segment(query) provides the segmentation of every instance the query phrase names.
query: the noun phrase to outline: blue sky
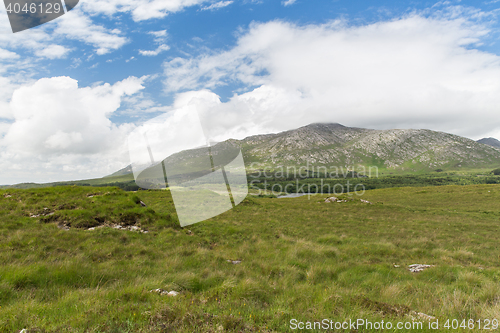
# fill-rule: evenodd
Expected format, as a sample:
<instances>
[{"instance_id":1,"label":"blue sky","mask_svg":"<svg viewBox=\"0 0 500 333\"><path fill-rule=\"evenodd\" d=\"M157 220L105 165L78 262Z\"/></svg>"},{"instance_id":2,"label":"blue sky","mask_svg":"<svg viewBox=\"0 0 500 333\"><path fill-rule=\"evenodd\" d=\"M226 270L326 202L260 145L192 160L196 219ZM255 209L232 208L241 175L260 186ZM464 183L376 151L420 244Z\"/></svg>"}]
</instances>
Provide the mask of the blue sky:
<instances>
[{"instance_id":1,"label":"blue sky","mask_svg":"<svg viewBox=\"0 0 500 333\"><path fill-rule=\"evenodd\" d=\"M500 108L500 1L381 1L161 0L82 0L76 8L56 20L26 31L12 34L4 7L0 11L0 152L2 172L0 184L78 179L104 176L128 164L126 135L143 122L166 112L173 114L186 104L198 105L209 118L218 120L213 139L242 138L248 135L281 131L320 121L341 123L345 125L380 129L395 128L426 128L448 132L476 139L487 136L500 137L500 121L497 116Z\"/></svg>"}]
</instances>

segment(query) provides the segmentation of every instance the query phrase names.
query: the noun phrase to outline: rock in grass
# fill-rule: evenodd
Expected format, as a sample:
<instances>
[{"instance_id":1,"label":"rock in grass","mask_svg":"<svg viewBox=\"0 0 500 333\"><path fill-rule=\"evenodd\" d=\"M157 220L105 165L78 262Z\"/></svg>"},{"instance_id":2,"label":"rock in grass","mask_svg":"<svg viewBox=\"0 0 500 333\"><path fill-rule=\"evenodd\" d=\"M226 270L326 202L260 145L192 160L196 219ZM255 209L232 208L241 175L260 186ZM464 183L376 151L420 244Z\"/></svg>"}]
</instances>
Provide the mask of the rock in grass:
<instances>
[{"instance_id":1,"label":"rock in grass","mask_svg":"<svg viewBox=\"0 0 500 333\"><path fill-rule=\"evenodd\" d=\"M66 230L66 231L70 230L70 227L67 225L63 223L58 223L57 226L59 229Z\"/></svg>"},{"instance_id":2,"label":"rock in grass","mask_svg":"<svg viewBox=\"0 0 500 333\"><path fill-rule=\"evenodd\" d=\"M174 297L178 295L179 293L175 291L169 291L161 289L157 288L159 289L154 289L149 291L152 292L154 292L159 294L162 295L166 295L170 297Z\"/></svg>"},{"instance_id":3,"label":"rock in grass","mask_svg":"<svg viewBox=\"0 0 500 333\"><path fill-rule=\"evenodd\" d=\"M335 202L339 199L338 198L333 196L325 199L325 203Z\"/></svg>"},{"instance_id":4,"label":"rock in grass","mask_svg":"<svg viewBox=\"0 0 500 333\"><path fill-rule=\"evenodd\" d=\"M89 230L94 230L97 228L106 227L110 227L119 230L126 230L135 232L148 233L148 231L142 229L138 226L133 225L129 226L113 225L102 225L100 226L86 229Z\"/></svg>"},{"instance_id":5,"label":"rock in grass","mask_svg":"<svg viewBox=\"0 0 500 333\"><path fill-rule=\"evenodd\" d=\"M418 321L422 320L431 321L437 319L433 316L431 316L424 313L413 311L411 311L407 316L411 318L412 321Z\"/></svg>"},{"instance_id":6,"label":"rock in grass","mask_svg":"<svg viewBox=\"0 0 500 333\"><path fill-rule=\"evenodd\" d=\"M408 266L410 271L410 272L417 273L422 271L428 268L433 267L434 267L434 265L420 264L413 264Z\"/></svg>"},{"instance_id":7,"label":"rock in grass","mask_svg":"<svg viewBox=\"0 0 500 333\"><path fill-rule=\"evenodd\" d=\"M343 200L333 196L331 197L326 198L324 202L327 203L331 203L336 202L338 203L347 202L348 200L346 199ZM362 203L373 204L367 200L361 199L360 200ZM348 199L350 200L348 201L352 201L352 199Z\"/></svg>"}]
</instances>

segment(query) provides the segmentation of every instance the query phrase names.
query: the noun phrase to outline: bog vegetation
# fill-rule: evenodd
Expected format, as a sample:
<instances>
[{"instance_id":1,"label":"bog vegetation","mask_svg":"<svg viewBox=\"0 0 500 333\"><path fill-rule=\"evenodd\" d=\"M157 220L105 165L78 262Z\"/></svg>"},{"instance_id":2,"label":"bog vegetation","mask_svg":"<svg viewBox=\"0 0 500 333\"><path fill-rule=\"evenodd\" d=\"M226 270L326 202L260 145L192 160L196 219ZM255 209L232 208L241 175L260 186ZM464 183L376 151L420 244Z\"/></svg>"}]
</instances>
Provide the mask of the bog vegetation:
<instances>
[{"instance_id":1,"label":"bog vegetation","mask_svg":"<svg viewBox=\"0 0 500 333\"><path fill-rule=\"evenodd\" d=\"M487 185L391 188L366 191L362 198L371 204L344 195L340 203L325 203L326 194L289 199L280 199L250 196L234 209L211 219L182 229L178 223L171 197L167 190L127 192L115 187L92 187L70 186L29 189L5 189L0 192L0 332L90 332L292 332L290 321L320 321L326 318L336 321L361 318L374 321L411 322L412 318L427 323L417 313L436 317L442 327L447 319L500 320L500 248L497 243L500 232L500 185ZM409 272L408 265L417 264L434 265L418 273ZM173 297L150 291L156 289L179 292ZM137 229L116 229L118 225Z\"/></svg>"}]
</instances>

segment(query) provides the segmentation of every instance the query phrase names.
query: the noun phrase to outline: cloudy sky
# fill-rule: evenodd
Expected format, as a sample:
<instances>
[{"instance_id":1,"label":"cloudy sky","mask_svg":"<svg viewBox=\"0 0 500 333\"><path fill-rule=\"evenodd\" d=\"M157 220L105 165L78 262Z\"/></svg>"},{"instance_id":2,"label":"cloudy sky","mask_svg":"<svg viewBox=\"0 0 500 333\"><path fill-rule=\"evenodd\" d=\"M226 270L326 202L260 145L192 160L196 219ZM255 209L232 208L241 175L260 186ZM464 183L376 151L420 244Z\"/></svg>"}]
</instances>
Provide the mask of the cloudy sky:
<instances>
[{"instance_id":1,"label":"cloudy sky","mask_svg":"<svg viewBox=\"0 0 500 333\"><path fill-rule=\"evenodd\" d=\"M187 106L201 109L209 120L215 140L286 130L316 122L336 122L349 126L383 129L394 128L425 128L453 133L475 139L492 136L500 139L500 0L473 1L285 0L82 0L75 9L48 23L22 32L12 33L5 8L0 7L0 184L81 179L105 176L129 164L127 135L147 120L174 114Z\"/></svg>"}]
</instances>

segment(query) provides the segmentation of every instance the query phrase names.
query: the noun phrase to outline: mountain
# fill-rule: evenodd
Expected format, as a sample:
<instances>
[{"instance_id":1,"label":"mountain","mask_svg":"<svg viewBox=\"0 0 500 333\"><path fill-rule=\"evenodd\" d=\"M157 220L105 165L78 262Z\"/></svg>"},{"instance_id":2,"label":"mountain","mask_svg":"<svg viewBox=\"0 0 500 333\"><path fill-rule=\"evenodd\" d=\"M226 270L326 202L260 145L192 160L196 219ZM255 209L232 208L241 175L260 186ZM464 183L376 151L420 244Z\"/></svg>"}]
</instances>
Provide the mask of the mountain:
<instances>
[{"instance_id":1,"label":"mountain","mask_svg":"<svg viewBox=\"0 0 500 333\"><path fill-rule=\"evenodd\" d=\"M315 123L296 129L274 134L252 136L240 141L247 162L259 162L267 166L306 165L344 166L355 165L373 166L404 171L413 171L458 168L480 168L500 165L500 151L467 138L447 133L423 129L403 129L377 130L347 127L339 124L323 123Z\"/></svg>"},{"instance_id":2,"label":"mountain","mask_svg":"<svg viewBox=\"0 0 500 333\"><path fill-rule=\"evenodd\" d=\"M291 166L324 166L331 167L360 166L376 166L380 169L408 172L429 171L441 169L487 168L500 166L500 150L461 136L424 129L402 129L378 130L348 127L335 123L315 123L300 128L274 134L258 135L248 137L242 140L229 140L216 144L211 148L213 157L221 154L230 147L241 147L247 170ZM202 158L207 152L206 147L181 152L165 159L165 165L172 163L179 165L187 165Z\"/></svg>"},{"instance_id":3,"label":"mountain","mask_svg":"<svg viewBox=\"0 0 500 333\"><path fill-rule=\"evenodd\" d=\"M484 138L476 141L479 143L485 144L496 148L500 148L500 141L494 138L490 137L488 138Z\"/></svg>"}]
</instances>

